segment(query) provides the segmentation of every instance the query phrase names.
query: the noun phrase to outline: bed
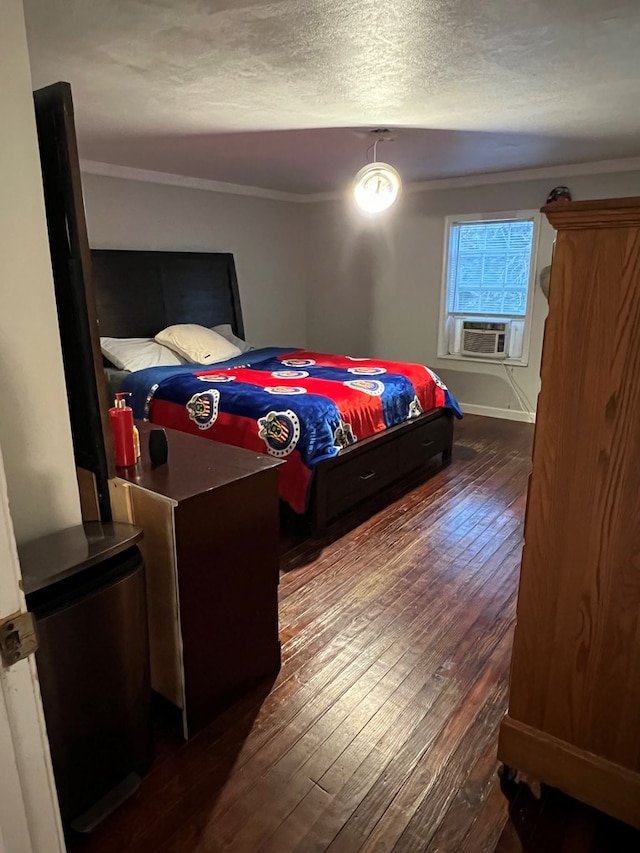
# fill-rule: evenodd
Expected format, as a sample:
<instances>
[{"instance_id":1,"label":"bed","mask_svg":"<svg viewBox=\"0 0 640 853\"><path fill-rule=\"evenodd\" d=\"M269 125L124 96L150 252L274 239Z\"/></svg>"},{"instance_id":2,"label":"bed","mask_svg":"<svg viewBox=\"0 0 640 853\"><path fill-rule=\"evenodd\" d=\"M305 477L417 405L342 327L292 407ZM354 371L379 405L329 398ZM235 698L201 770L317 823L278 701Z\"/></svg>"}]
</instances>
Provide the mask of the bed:
<instances>
[{"instance_id":1,"label":"bed","mask_svg":"<svg viewBox=\"0 0 640 853\"><path fill-rule=\"evenodd\" d=\"M433 461L439 457L444 465L451 457L454 416L460 416L458 405L434 373L424 366L311 352L291 346L246 352L230 361L209 365L183 365L173 368L152 368L127 375L111 371L112 383L131 393L135 413L156 423L284 458L288 464L281 466L281 496L297 513L307 513L317 533L332 520L408 476L434 471ZM202 253L92 250L93 277L101 336L117 338L149 338L168 326L190 322L209 328L227 324L238 338L245 337L234 259L230 253ZM311 421L321 409L323 419Z\"/></svg>"}]
</instances>

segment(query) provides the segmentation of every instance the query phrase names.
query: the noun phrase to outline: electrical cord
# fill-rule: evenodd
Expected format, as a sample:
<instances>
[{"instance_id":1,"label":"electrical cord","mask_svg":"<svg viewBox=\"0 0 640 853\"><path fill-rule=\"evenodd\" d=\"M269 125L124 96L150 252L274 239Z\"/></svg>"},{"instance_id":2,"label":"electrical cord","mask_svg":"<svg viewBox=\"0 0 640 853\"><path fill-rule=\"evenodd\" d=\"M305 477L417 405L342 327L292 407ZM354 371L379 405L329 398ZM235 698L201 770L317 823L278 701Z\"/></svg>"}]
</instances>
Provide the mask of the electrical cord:
<instances>
[{"instance_id":1,"label":"electrical cord","mask_svg":"<svg viewBox=\"0 0 640 853\"><path fill-rule=\"evenodd\" d=\"M377 162L377 146L381 139L377 137L372 144L367 148L366 152L366 156L367 162L371 162L375 163ZM373 147L373 160L371 161L369 159L369 153ZM381 141L385 141L384 139Z\"/></svg>"},{"instance_id":2,"label":"electrical cord","mask_svg":"<svg viewBox=\"0 0 640 853\"><path fill-rule=\"evenodd\" d=\"M513 368L509 369L507 365L503 363L503 367L509 383L519 403L521 410L527 417L527 421L532 423L535 421L535 417L532 405L527 396L517 382L513 374Z\"/></svg>"}]
</instances>

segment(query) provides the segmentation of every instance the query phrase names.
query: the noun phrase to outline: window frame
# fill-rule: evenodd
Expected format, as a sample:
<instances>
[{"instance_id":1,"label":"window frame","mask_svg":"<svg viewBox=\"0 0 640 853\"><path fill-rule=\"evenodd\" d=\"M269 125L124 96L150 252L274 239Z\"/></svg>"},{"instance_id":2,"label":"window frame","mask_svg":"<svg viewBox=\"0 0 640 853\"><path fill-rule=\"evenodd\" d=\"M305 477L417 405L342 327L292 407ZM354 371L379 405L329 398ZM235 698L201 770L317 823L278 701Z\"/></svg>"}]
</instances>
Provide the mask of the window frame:
<instances>
[{"instance_id":1,"label":"window frame","mask_svg":"<svg viewBox=\"0 0 640 853\"><path fill-rule=\"evenodd\" d=\"M537 266L541 218L539 210L517 210L485 213L450 215L445 217L438 337L437 358L466 362L528 366ZM531 259L528 284L526 311L525 315L507 314L496 315L449 311L448 306L450 302L448 290L449 249L451 229L453 225L473 223L488 223L522 220L533 221L533 231L531 245ZM472 318L493 317L499 319L524 321L522 356L516 358L507 357L503 359L485 358L460 354L449 354L448 349L448 319L458 317L467 317Z\"/></svg>"}]
</instances>

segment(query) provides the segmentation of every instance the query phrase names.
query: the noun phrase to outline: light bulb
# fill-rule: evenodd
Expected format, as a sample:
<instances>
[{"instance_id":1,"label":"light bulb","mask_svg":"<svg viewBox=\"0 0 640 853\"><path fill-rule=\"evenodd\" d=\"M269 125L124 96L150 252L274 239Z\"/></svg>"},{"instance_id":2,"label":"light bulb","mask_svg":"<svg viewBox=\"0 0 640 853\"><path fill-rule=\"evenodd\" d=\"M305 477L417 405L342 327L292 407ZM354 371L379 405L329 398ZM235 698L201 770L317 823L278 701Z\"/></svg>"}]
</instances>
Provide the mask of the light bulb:
<instances>
[{"instance_id":1,"label":"light bulb","mask_svg":"<svg viewBox=\"0 0 640 853\"><path fill-rule=\"evenodd\" d=\"M397 171L388 164L380 162L374 162L363 167L354 178L353 191L356 204L363 211L367 213L377 213L387 209L393 205L399 194L401 187L401 180Z\"/></svg>"}]
</instances>

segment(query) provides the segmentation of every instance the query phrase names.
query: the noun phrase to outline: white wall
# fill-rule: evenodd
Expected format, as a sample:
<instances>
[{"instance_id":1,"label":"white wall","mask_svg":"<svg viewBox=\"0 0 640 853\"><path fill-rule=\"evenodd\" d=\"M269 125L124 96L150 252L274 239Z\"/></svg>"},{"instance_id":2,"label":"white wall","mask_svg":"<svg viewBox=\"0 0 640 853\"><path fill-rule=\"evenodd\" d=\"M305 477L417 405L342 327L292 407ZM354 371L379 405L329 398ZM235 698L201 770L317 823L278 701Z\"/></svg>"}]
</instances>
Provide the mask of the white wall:
<instances>
[{"instance_id":1,"label":"white wall","mask_svg":"<svg viewBox=\"0 0 640 853\"><path fill-rule=\"evenodd\" d=\"M0 141L0 443L4 457L11 513L18 543L81 522L49 253L22 4L19 0L0 0L0 114L3 120Z\"/></svg>"},{"instance_id":2,"label":"white wall","mask_svg":"<svg viewBox=\"0 0 640 853\"><path fill-rule=\"evenodd\" d=\"M247 339L256 345L305 345L307 331L306 312L308 259L306 245L308 206L292 203L83 173L83 183L89 241L92 248L106 248L232 252L235 258Z\"/></svg>"},{"instance_id":3,"label":"white wall","mask_svg":"<svg viewBox=\"0 0 640 853\"><path fill-rule=\"evenodd\" d=\"M553 185L568 184L575 199L640 195L640 171L542 179L405 193L397 209L378 219L366 220L355 211L350 199L304 204L223 194L204 190L88 174L83 175L89 237L92 247L234 252L248 339L258 345L307 345L314 349L424 362L435 368L464 405L489 409L491 414L517 414L522 407L501 365L454 361L437 357L437 336L440 302L445 216L540 208ZM547 302L536 286L528 366L512 368L514 377L534 412L539 386L539 369ZM554 232L543 217L536 265L539 271L550 262Z\"/></svg>"},{"instance_id":4,"label":"white wall","mask_svg":"<svg viewBox=\"0 0 640 853\"><path fill-rule=\"evenodd\" d=\"M551 187L562 184L570 186L574 200L640 195L640 172L523 181L483 186L406 193L397 208L381 218L367 221L355 211L350 199L312 205L314 242L310 268L308 311L309 346L315 349L424 362L435 368L462 403L502 410L520 410L519 402L507 379L502 366L437 359L437 339L442 273L445 216L455 214L480 213L541 208ZM536 286L529 365L514 368L514 376L534 408L538 392L540 356L547 305L541 290ZM544 220L536 267L541 269L550 262L554 232Z\"/></svg>"}]
</instances>

